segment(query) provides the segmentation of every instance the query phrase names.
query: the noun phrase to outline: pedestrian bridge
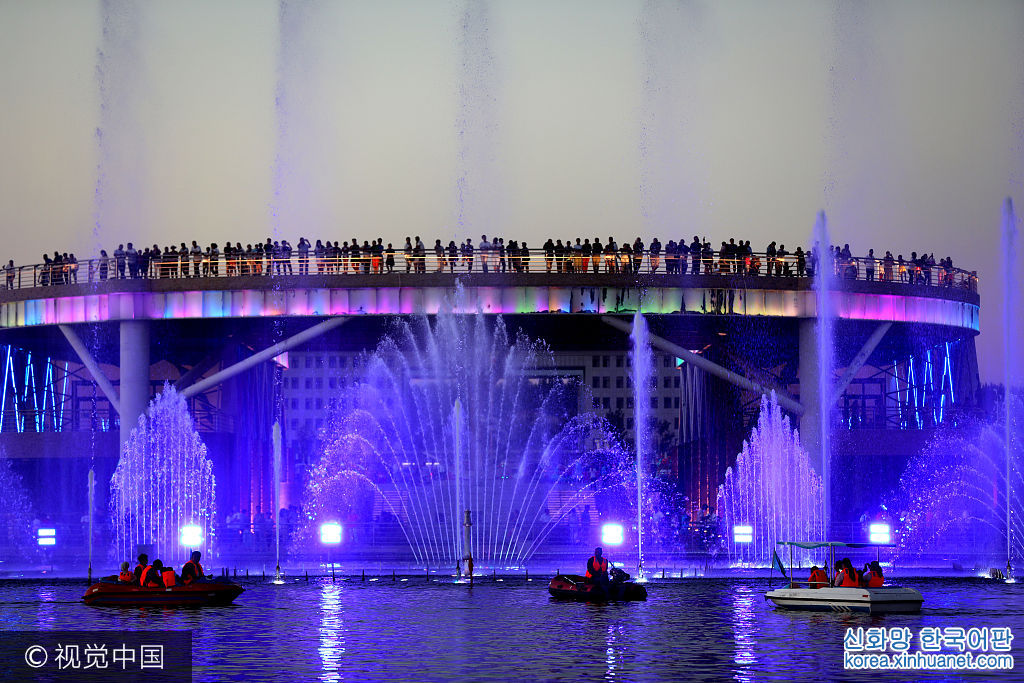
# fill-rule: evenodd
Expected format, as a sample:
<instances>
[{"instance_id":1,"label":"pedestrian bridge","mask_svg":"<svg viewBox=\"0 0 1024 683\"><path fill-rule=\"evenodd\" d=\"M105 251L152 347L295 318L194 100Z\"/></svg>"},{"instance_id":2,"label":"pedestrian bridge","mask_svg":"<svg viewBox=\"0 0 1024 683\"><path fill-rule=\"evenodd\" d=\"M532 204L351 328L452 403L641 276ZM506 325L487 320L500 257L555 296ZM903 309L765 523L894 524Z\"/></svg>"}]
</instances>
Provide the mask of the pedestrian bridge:
<instances>
[{"instance_id":1,"label":"pedestrian bridge","mask_svg":"<svg viewBox=\"0 0 1024 683\"><path fill-rule=\"evenodd\" d=\"M503 273L481 274L392 274L261 276L119 280L15 289L0 293L0 328L21 328L45 325L150 320L355 316L360 315L431 315L447 310L463 313L508 314L626 314L639 310L649 314L758 316L780 318L814 318L817 314L817 295L809 278L719 275ZM838 319L951 326L976 333L979 328L979 297L965 288L863 280L840 280L831 295Z\"/></svg>"}]
</instances>

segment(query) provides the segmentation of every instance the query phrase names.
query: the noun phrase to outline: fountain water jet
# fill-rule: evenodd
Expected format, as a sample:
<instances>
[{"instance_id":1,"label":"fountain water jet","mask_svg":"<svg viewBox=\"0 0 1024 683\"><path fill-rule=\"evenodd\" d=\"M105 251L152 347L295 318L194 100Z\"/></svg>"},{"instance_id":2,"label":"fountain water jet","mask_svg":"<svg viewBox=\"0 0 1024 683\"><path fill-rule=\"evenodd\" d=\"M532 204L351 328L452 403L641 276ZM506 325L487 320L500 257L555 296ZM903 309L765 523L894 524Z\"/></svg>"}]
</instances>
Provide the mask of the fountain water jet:
<instances>
[{"instance_id":1,"label":"fountain water jet","mask_svg":"<svg viewBox=\"0 0 1024 683\"><path fill-rule=\"evenodd\" d=\"M815 274L813 286L816 294L816 337L818 365L818 404L807 409L816 411L818 433L815 446L820 451L814 454L821 464L821 480L823 489L824 519L825 535L829 530L831 514L831 422L834 362L834 320L835 316L832 294L836 272L831 250L831 243L825 211L820 211L817 217L814 230Z\"/></svg>"},{"instance_id":2,"label":"fountain water jet","mask_svg":"<svg viewBox=\"0 0 1024 683\"><path fill-rule=\"evenodd\" d=\"M198 433L183 397L166 383L162 393L154 398L125 445L110 484L110 512L114 535L111 558L117 560L134 557L140 546L150 546L150 559L165 558L168 566L180 552L179 535L185 526L194 526L200 528L201 538L191 548L209 555L213 544L214 496L215 482L206 447Z\"/></svg>"},{"instance_id":3,"label":"fountain water jet","mask_svg":"<svg viewBox=\"0 0 1024 683\"><path fill-rule=\"evenodd\" d=\"M729 553L734 562L763 566L770 564L776 542L782 540L815 541L822 540L825 529L822 479L812 469L808 455L801 445L798 431L791 427L789 417L783 415L774 392L769 396L762 396L759 418L734 465L726 471L724 483L719 487L717 506L723 520ZM732 530L735 526L752 527L751 542L737 542ZM810 556L803 552L796 555L802 559Z\"/></svg>"},{"instance_id":4,"label":"fountain water jet","mask_svg":"<svg viewBox=\"0 0 1024 683\"><path fill-rule=\"evenodd\" d=\"M648 507L644 499L646 472L651 463L651 414L650 403L653 360L647 323L639 309L635 314L631 333L634 400L637 506L637 532L638 580L644 580L643 539Z\"/></svg>"},{"instance_id":5,"label":"fountain water jet","mask_svg":"<svg viewBox=\"0 0 1024 683\"><path fill-rule=\"evenodd\" d=\"M568 379L551 375L546 348L522 336L511 342L503 320L448 312L439 314L433 322L425 317L397 323L393 332L361 360L359 375L342 380L341 406L327 427L321 459L312 472L306 494L306 526L299 538L311 543L316 524L353 509L361 492L370 491L393 516L417 564L453 566L471 550L474 560L500 567L520 566L538 550L551 531L573 511L596 507L595 495L632 479L626 451L616 442L606 421L591 412L579 412L577 386ZM465 510L473 510L473 527L464 527Z\"/></svg>"},{"instance_id":6,"label":"fountain water jet","mask_svg":"<svg viewBox=\"0 0 1024 683\"><path fill-rule=\"evenodd\" d=\"M1014 519L1012 507L1014 474L1018 474L1019 465L1013 457L1014 443L1018 436L1016 432L1016 413L1013 409L1015 396L1021 379L1019 372L1020 337L1017 327L1017 313L1019 286L1019 277L1016 269L1018 228L1012 199L1007 197L1003 209L1002 238L1003 278L1004 334L1004 432L1005 480L1007 576L1012 576Z\"/></svg>"}]
</instances>

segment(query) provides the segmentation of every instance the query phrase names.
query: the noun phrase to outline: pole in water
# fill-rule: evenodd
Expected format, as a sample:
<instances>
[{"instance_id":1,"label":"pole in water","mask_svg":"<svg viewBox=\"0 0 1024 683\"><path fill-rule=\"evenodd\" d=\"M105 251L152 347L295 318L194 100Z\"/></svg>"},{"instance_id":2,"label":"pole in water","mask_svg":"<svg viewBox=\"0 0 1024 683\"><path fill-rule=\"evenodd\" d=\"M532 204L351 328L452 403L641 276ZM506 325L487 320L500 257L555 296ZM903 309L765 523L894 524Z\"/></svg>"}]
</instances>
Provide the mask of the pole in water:
<instances>
[{"instance_id":1,"label":"pole in water","mask_svg":"<svg viewBox=\"0 0 1024 683\"><path fill-rule=\"evenodd\" d=\"M305 577L307 583L309 581L308 570L305 570Z\"/></svg>"},{"instance_id":2,"label":"pole in water","mask_svg":"<svg viewBox=\"0 0 1024 683\"><path fill-rule=\"evenodd\" d=\"M363 581L365 581L365 569L362 570L361 579Z\"/></svg>"},{"instance_id":3,"label":"pole in water","mask_svg":"<svg viewBox=\"0 0 1024 683\"><path fill-rule=\"evenodd\" d=\"M393 568L392 577L393 582L397 581L396 580L396 573L394 569Z\"/></svg>"}]
</instances>

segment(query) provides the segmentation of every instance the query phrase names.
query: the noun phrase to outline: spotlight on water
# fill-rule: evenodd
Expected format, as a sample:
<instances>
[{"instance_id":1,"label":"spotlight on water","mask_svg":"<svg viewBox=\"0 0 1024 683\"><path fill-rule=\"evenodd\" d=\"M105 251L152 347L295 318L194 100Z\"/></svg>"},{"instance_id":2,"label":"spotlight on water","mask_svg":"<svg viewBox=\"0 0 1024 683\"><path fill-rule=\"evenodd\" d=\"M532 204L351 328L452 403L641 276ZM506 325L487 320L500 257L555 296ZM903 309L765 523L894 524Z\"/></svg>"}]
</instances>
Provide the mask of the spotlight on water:
<instances>
[{"instance_id":1,"label":"spotlight on water","mask_svg":"<svg viewBox=\"0 0 1024 683\"><path fill-rule=\"evenodd\" d=\"M889 544L891 541L890 525L885 523L872 523L869 527L869 539L871 543Z\"/></svg>"},{"instance_id":2,"label":"spotlight on water","mask_svg":"<svg viewBox=\"0 0 1024 683\"><path fill-rule=\"evenodd\" d=\"M325 545L337 545L341 543L342 535L342 528L340 524L334 522L322 523L320 529L320 542Z\"/></svg>"},{"instance_id":3,"label":"spotlight on water","mask_svg":"<svg viewBox=\"0 0 1024 683\"><path fill-rule=\"evenodd\" d=\"M180 528L179 533L179 544L184 547L194 548L202 545L203 539L202 527L195 525L185 525Z\"/></svg>"},{"instance_id":4,"label":"spotlight on water","mask_svg":"<svg viewBox=\"0 0 1024 683\"><path fill-rule=\"evenodd\" d=\"M733 539L734 543L753 543L753 527L748 525L737 525L733 527Z\"/></svg>"},{"instance_id":5,"label":"spotlight on water","mask_svg":"<svg viewBox=\"0 0 1024 683\"><path fill-rule=\"evenodd\" d=\"M602 526L602 532L601 537L603 545L610 545L614 546L621 545L624 540L624 530L622 525L617 523L609 523Z\"/></svg>"},{"instance_id":6,"label":"spotlight on water","mask_svg":"<svg viewBox=\"0 0 1024 683\"><path fill-rule=\"evenodd\" d=\"M39 528L37 532L37 543L41 546L55 546L56 542L55 535L55 528Z\"/></svg>"}]
</instances>

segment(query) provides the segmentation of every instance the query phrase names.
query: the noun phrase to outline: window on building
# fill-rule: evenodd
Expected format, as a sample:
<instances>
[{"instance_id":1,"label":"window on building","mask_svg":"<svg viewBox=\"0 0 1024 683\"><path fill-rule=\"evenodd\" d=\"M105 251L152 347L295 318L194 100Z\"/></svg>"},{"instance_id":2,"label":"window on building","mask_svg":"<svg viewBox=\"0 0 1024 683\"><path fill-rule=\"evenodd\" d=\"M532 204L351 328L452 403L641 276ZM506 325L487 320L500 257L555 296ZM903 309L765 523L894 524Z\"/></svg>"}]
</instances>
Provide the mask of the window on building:
<instances>
[{"instance_id":1,"label":"window on building","mask_svg":"<svg viewBox=\"0 0 1024 683\"><path fill-rule=\"evenodd\" d=\"M602 398L602 405L605 410L610 410L610 397L606 396Z\"/></svg>"},{"instance_id":2,"label":"window on building","mask_svg":"<svg viewBox=\"0 0 1024 683\"><path fill-rule=\"evenodd\" d=\"M312 398L306 398L305 401L304 406L305 404L305 409L308 410L312 409L313 401L312 403Z\"/></svg>"},{"instance_id":3,"label":"window on building","mask_svg":"<svg viewBox=\"0 0 1024 683\"><path fill-rule=\"evenodd\" d=\"M673 397L673 406L675 409L679 409L680 405L680 400L678 396Z\"/></svg>"},{"instance_id":4,"label":"window on building","mask_svg":"<svg viewBox=\"0 0 1024 683\"><path fill-rule=\"evenodd\" d=\"M627 409L631 410L634 409L634 401L633 397L627 397L626 400L626 405Z\"/></svg>"},{"instance_id":5,"label":"window on building","mask_svg":"<svg viewBox=\"0 0 1024 683\"><path fill-rule=\"evenodd\" d=\"M674 418L674 427L678 432L679 426L679 418L678 416Z\"/></svg>"},{"instance_id":6,"label":"window on building","mask_svg":"<svg viewBox=\"0 0 1024 683\"><path fill-rule=\"evenodd\" d=\"M621 354L616 356L616 367L620 368L623 367L624 362L624 358Z\"/></svg>"},{"instance_id":7,"label":"window on building","mask_svg":"<svg viewBox=\"0 0 1024 683\"><path fill-rule=\"evenodd\" d=\"M290 408L293 409L298 409L298 399L294 398L293 397L290 401Z\"/></svg>"},{"instance_id":8,"label":"window on building","mask_svg":"<svg viewBox=\"0 0 1024 683\"><path fill-rule=\"evenodd\" d=\"M316 401L316 408L319 410L323 408L323 402L322 398L317 398Z\"/></svg>"},{"instance_id":9,"label":"window on building","mask_svg":"<svg viewBox=\"0 0 1024 683\"><path fill-rule=\"evenodd\" d=\"M323 388L323 378L319 376L315 378L315 387L319 390Z\"/></svg>"},{"instance_id":10,"label":"window on building","mask_svg":"<svg viewBox=\"0 0 1024 683\"><path fill-rule=\"evenodd\" d=\"M670 409L671 407L671 398L667 396L666 395L663 399L663 409Z\"/></svg>"},{"instance_id":11,"label":"window on building","mask_svg":"<svg viewBox=\"0 0 1024 683\"><path fill-rule=\"evenodd\" d=\"M312 367L312 357L307 355L305 358L305 368L309 369L310 368Z\"/></svg>"},{"instance_id":12,"label":"window on building","mask_svg":"<svg viewBox=\"0 0 1024 683\"><path fill-rule=\"evenodd\" d=\"M631 377L626 377L626 386L631 389L633 388L633 384L632 379Z\"/></svg>"},{"instance_id":13,"label":"window on building","mask_svg":"<svg viewBox=\"0 0 1024 683\"><path fill-rule=\"evenodd\" d=\"M673 387L676 388L680 388L680 378L678 374L676 374L673 378Z\"/></svg>"},{"instance_id":14,"label":"window on building","mask_svg":"<svg viewBox=\"0 0 1024 683\"><path fill-rule=\"evenodd\" d=\"M663 367L667 368L671 367L671 357L666 355L663 359Z\"/></svg>"},{"instance_id":15,"label":"window on building","mask_svg":"<svg viewBox=\"0 0 1024 683\"><path fill-rule=\"evenodd\" d=\"M322 368L324 364L323 357L324 356L318 355L316 357L316 367L321 368Z\"/></svg>"},{"instance_id":16,"label":"window on building","mask_svg":"<svg viewBox=\"0 0 1024 683\"><path fill-rule=\"evenodd\" d=\"M629 430L633 430L635 425L634 418L631 417L626 419L626 428Z\"/></svg>"},{"instance_id":17,"label":"window on building","mask_svg":"<svg viewBox=\"0 0 1024 683\"><path fill-rule=\"evenodd\" d=\"M339 358L339 366L340 368L344 368L346 367L347 359L343 356Z\"/></svg>"},{"instance_id":18,"label":"window on building","mask_svg":"<svg viewBox=\"0 0 1024 683\"><path fill-rule=\"evenodd\" d=\"M658 405L657 404L657 396L651 396L650 399L650 407L653 409L657 409Z\"/></svg>"},{"instance_id":19,"label":"window on building","mask_svg":"<svg viewBox=\"0 0 1024 683\"><path fill-rule=\"evenodd\" d=\"M624 384L624 379L621 375L616 377L616 380L615 385L617 389L619 389L623 388Z\"/></svg>"},{"instance_id":20,"label":"window on building","mask_svg":"<svg viewBox=\"0 0 1024 683\"><path fill-rule=\"evenodd\" d=\"M337 357L333 355L332 355L330 356L329 357L329 363L328 363L330 368L336 368L337 364Z\"/></svg>"},{"instance_id":21,"label":"window on building","mask_svg":"<svg viewBox=\"0 0 1024 683\"><path fill-rule=\"evenodd\" d=\"M304 383L305 389L312 389L312 379L307 377Z\"/></svg>"},{"instance_id":22,"label":"window on building","mask_svg":"<svg viewBox=\"0 0 1024 683\"><path fill-rule=\"evenodd\" d=\"M337 385L337 379L333 377L329 378L329 388L332 389L336 389Z\"/></svg>"},{"instance_id":23,"label":"window on building","mask_svg":"<svg viewBox=\"0 0 1024 683\"><path fill-rule=\"evenodd\" d=\"M629 355L626 358L626 367L631 369L632 365L632 359Z\"/></svg>"},{"instance_id":24,"label":"window on building","mask_svg":"<svg viewBox=\"0 0 1024 683\"><path fill-rule=\"evenodd\" d=\"M600 357L599 355L596 355L592 356L592 367L596 368L601 366L600 365Z\"/></svg>"},{"instance_id":25,"label":"window on building","mask_svg":"<svg viewBox=\"0 0 1024 683\"><path fill-rule=\"evenodd\" d=\"M624 408L624 398L622 397L617 397L616 400L616 409L621 410Z\"/></svg>"},{"instance_id":26,"label":"window on building","mask_svg":"<svg viewBox=\"0 0 1024 683\"><path fill-rule=\"evenodd\" d=\"M602 378L602 388L606 389L610 388L610 377L606 376Z\"/></svg>"},{"instance_id":27,"label":"window on building","mask_svg":"<svg viewBox=\"0 0 1024 683\"><path fill-rule=\"evenodd\" d=\"M600 377L595 375L592 379L592 388L596 388L594 389L600 388Z\"/></svg>"},{"instance_id":28,"label":"window on building","mask_svg":"<svg viewBox=\"0 0 1024 683\"><path fill-rule=\"evenodd\" d=\"M606 368L609 367L610 361L610 356L605 354L602 358L602 366Z\"/></svg>"},{"instance_id":29,"label":"window on building","mask_svg":"<svg viewBox=\"0 0 1024 683\"><path fill-rule=\"evenodd\" d=\"M671 381L670 377L666 376L663 380L663 388L670 388Z\"/></svg>"}]
</instances>

